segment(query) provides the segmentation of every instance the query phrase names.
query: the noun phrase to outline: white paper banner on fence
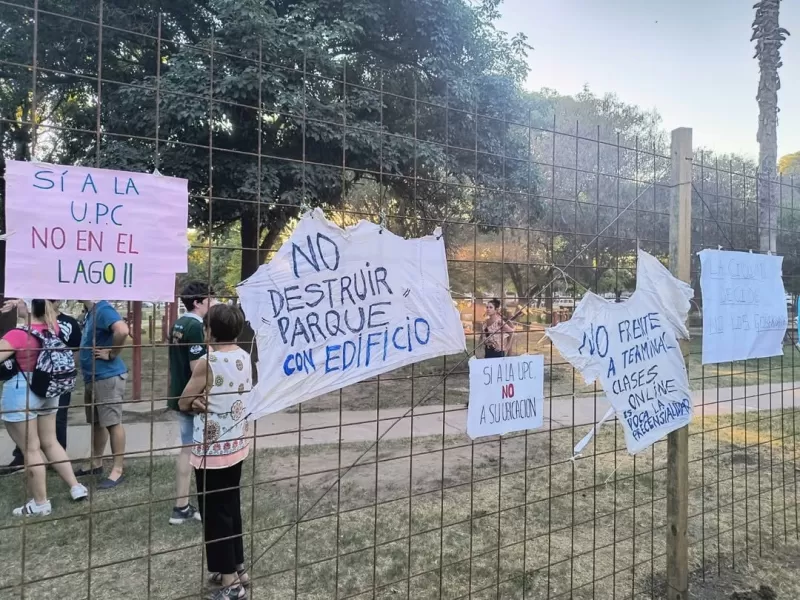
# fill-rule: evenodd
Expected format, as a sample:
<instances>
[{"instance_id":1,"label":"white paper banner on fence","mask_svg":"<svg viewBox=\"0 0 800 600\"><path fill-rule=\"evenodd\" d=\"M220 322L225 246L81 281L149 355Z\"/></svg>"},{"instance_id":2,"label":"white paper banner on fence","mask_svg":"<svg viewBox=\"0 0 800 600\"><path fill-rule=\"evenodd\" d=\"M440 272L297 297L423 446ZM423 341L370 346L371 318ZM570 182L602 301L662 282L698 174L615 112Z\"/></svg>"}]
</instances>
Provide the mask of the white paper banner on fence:
<instances>
[{"instance_id":1,"label":"white paper banner on fence","mask_svg":"<svg viewBox=\"0 0 800 600\"><path fill-rule=\"evenodd\" d=\"M471 359L469 363L470 386L467 425L467 434L473 439L484 436L498 435L542 427L543 423L543 395L544 361L542 355L524 355L519 356L490 359Z\"/></svg>"},{"instance_id":2,"label":"white paper banner on fence","mask_svg":"<svg viewBox=\"0 0 800 600\"><path fill-rule=\"evenodd\" d=\"M237 287L246 318L256 332L258 355L258 382L249 401L252 417L273 413L312 398L419 361L465 351L465 334L450 294L445 247L440 233L409 241L365 220L344 230L326 219L318 208L302 218L296 230L271 261Z\"/></svg>"},{"instance_id":3,"label":"white paper banner on fence","mask_svg":"<svg viewBox=\"0 0 800 600\"><path fill-rule=\"evenodd\" d=\"M782 279L782 257L741 252L713 250L704 250L699 253L701 265L701 287L703 307L703 333L702 364L710 364L783 355L783 341L788 325L788 315L785 290Z\"/></svg>"}]
</instances>

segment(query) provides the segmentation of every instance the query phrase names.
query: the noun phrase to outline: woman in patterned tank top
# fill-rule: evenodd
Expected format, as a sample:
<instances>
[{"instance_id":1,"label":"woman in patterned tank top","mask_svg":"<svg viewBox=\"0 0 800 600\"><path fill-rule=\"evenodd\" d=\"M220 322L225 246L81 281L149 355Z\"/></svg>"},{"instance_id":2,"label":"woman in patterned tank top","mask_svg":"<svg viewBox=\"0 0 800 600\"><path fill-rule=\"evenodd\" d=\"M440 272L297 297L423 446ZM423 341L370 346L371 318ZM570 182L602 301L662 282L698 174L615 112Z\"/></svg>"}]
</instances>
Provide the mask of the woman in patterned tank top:
<instances>
[{"instance_id":1,"label":"woman in patterned tank top","mask_svg":"<svg viewBox=\"0 0 800 600\"><path fill-rule=\"evenodd\" d=\"M485 358L501 358L511 354L511 350L513 346L514 327L504 320L500 312L501 303L496 297L486 304L486 317L483 326L483 338Z\"/></svg>"},{"instance_id":2,"label":"woman in patterned tank top","mask_svg":"<svg viewBox=\"0 0 800 600\"><path fill-rule=\"evenodd\" d=\"M205 317L206 337L211 348L208 355L199 359L179 401L180 410L194 413L194 440L190 461L195 470L199 510L202 517L210 582L221 587L211 598L215 600L240 600L248 597L245 588L250 582L244 567L240 490L242 463L249 453L247 414L247 398L252 386L251 357L235 343L243 327L244 317L238 308L219 303L211 307Z\"/></svg>"}]
</instances>

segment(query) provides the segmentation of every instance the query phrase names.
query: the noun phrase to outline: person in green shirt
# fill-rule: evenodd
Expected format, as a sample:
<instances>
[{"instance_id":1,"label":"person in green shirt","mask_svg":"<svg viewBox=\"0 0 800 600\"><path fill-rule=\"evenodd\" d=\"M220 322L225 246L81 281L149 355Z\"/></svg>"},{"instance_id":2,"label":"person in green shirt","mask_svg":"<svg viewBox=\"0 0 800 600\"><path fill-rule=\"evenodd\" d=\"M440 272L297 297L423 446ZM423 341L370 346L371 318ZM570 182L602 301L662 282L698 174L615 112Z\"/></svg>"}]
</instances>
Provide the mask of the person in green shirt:
<instances>
[{"instance_id":1,"label":"person in green shirt","mask_svg":"<svg viewBox=\"0 0 800 600\"><path fill-rule=\"evenodd\" d=\"M203 319L209 309L211 290L207 284L193 280L182 289L181 300L187 312L175 322L172 328L169 343L169 387L168 408L174 411L180 426L181 447L176 470L176 499L169 523L176 525L192 520L201 520L200 513L189 501L190 482L192 473L190 462L191 448L193 444L193 415L181 412L178 405L178 401L191 377L192 371L198 359L206 354L207 348L205 343Z\"/></svg>"}]
</instances>

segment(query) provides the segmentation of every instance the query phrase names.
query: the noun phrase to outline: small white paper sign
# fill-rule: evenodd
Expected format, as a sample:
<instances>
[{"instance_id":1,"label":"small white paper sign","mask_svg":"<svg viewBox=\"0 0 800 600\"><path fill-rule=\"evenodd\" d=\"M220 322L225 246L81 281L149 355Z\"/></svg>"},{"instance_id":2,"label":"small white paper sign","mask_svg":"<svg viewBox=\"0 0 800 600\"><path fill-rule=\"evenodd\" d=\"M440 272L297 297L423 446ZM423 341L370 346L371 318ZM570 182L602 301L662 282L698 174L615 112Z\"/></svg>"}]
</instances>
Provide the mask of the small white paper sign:
<instances>
[{"instance_id":1,"label":"small white paper sign","mask_svg":"<svg viewBox=\"0 0 800 600\"><path fill-rule=\"evenodd\" d=\"M785 291L782 279L782 267L783 257L750 253L713 250L704 250L699 253L701 264L701 286L703 306L703 331L702 364L710 364L783 355L783 341L788 323L788 314Z\"/></svg>"},{"instance_id":2,"label":"small white paper sign","mask_svg":"<svg viewBox=\"0 0 800 600\"><path fill-rule=\"evenodd\" d=\"M491 359L471 359L469 363L470 371L470 390L467 423L467 434L473 439L485 436L500 435L512 432L538 428L543 425L543 398L544 360L542 355L525 355Z\"/></svg>"}]
</instances>

